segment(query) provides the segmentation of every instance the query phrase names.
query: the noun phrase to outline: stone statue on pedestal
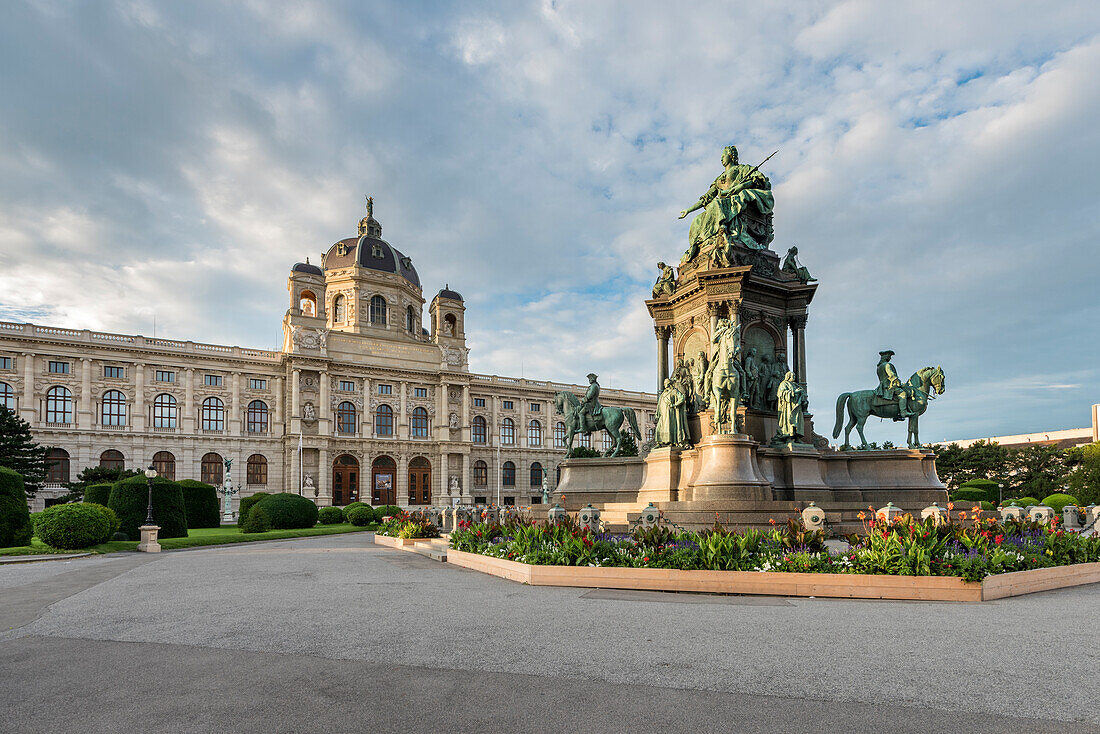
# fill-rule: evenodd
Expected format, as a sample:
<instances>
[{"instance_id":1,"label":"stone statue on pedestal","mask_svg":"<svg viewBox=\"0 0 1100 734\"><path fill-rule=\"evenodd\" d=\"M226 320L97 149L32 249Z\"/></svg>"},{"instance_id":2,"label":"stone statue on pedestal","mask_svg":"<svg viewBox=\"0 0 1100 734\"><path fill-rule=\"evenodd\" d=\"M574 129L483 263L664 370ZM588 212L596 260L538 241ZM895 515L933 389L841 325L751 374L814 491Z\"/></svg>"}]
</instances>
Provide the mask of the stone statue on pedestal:
<instances>
[{"instance_id":1,"label":"stone statue on pedestal","mask_svg":"<svg viewBox=\"0 0 1100 734\"><path fill-rule=\"evenodd\" d=\"M792 246L788 251L785 256L781 266L782 271L794 274L803 284L818 280L811 276L809 271L798 260L798 250L797 246Z\"/></svg>"},{"instance_id":2,"label":"stone statue on pedestal","mask_svg":"<svg viewBox=\"0 0 1100 734\"><path fill-rule=\"evenodd\" d=\"M686 398L679 385L670 378L665 380L664 387L658 399L657 406L657 420L655 440L655 446L670 446L676 448L688 447L690 443L687 427Z\"/></svg>"},{"instance_id":3,"label":"stone statue on pedestal","mask_svg":"<svg viewBox=\"0 0 1100 734\"><path fill-rule=\"evenodd\" d=\"M714 355L707 372L705 383L709 397L708 404L713 413L712 418L712 428L715 433L737 433L737 410L743 391L743 377L740 371L740 323L723 318L718 321L717 327L711 341L714 346ZM722 427L728 423L728 431Z\"/></svg>"},{"instance_id":4,"label":"stone statue on pedestal","mask_svg":"<svg viewBox=\"0 0 1100 734\"><path fill-rule=\"evenodd\" d=\"M804 409L806 402L806 391L795 379L794 372L788 371L785 375L783 382L779 385L777 394L778 412L778 428L775 440L780 443L793 442L800 442L805 433Z\"/></svg>"},{"instance_id":5,"label":"stone statue on pedestal","mask_svg":"<svg viewBox=\"0 0 1100 734\"><path fill-rule=\"evenodd\" d=\"M672 267L667 265L663 262L658 262L657 267L661 274L659 276L652 290L653 298L658 298L667 295L671 295L675 292L676 286L676 280L675 273Z\"/></svg>"}]
</instances>

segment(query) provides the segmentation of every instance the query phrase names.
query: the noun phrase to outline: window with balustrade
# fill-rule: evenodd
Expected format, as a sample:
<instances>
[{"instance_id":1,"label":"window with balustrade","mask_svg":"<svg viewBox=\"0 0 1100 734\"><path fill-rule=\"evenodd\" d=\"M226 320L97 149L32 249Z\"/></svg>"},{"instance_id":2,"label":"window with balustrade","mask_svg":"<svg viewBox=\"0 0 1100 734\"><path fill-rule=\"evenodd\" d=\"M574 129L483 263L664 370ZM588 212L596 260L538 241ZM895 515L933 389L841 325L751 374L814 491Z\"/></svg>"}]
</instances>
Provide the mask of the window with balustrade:
<instances>
[{"instance_id":1,"label":"window with balustrade","mask_svg":"<svg viewBox=\"0 0 1100 734\"><path fill-rule=\"evenodd\" d=\"M45 405L47 423L68 424L72 422L73 412L73 400L71 391L67 388L62 386L54 386L47 391Z\"/></svg>"},{"instance_id":2,"label":"window with balustrade","mask_svg":"<svg viewBox=\"0 0 1100 734\"><path fill-rule=\"evenodd\" d=\"M223 458L217 453L212 452L203 455L200 466L200 477L202 482L207 484L218 485L222 485L224 467Z\"/></svg>"},{"instance_id":3,"label":"window with balustrade","mask_svg":"<svg viewBox=\"0 0 1100 734\"><path fill-rule=\"evenodd\" d=\"M475 416L471 425L472 440L474 443L487 444L487 424L485 418L481 416Z\"/></svg>"},{"instance_id":4,"label":"window with balustrade","mask_svg":"<svg viewBox=\"0 0 1100 734\"><path fill-rule=\"evenodd\" d=\"M336 421L337 433L343 435L354 435L356 432L356 408L353 403L347 401L343 401L338 404L336 411Z\"/></svg>"},{"instance_id":5,"label":"window with balustrade","mask_svg":"<svg viewBox=\"0 0 1100 734\"><path fill-rule=\"evenodd\" d=\"M223 401L216 397L208 397L203 402L201 408L201 428L205 431L223 431L225 427L225 410Z\"/></svg>"},{"instance_id":6,"label":"window with balustrade","mask_svg":"<svg viewBox=\"0 0 1100 734\"><path fill-rule=\"evenodd\" d=\"M158 451L153 456L153 467L158 476L174 481L175 477L175 457L171 452L165 451Z\"/></svg>"},{"instance_id":7,"label":"window with balustrade","mask_svg":"<svg viewBox=\"0 0 1100 734\"><path fill-rule=\"evenodd\" d=\"M422 407L417 407L412 412L410 423L413 437L420 438L426 438L430 436L429 423L429 415L427 410Z\"/></svg>"},{"instance_id":8,"label":"window with balustrade","mask_svg":"<svg viewBox=\"0 0 1100 734\"><path fill-rule=\"evenodd\" d=\"M53 484L70 482L70 457L67 451L59 448L53 448L48 451L45 459L47 467L46 478L46 482Z\"/></svg>"},{"instance_id":9,"label":"window with balustrade","mask_svg":"<svg viewBox=\"0 0 1100 734\"><path fill-rule=\"evenodd\" d=\"M375 435L380 436L392 436L394 433L394 416L393 409L388 404L380 404L377 408L375 414Z\"/></svg>"},{"instance_id":10,"label":"window with balustrade","mask_svg":"<svg viewBox=\"0 0 1100 734\"><path fill-rule=\"evenodd\" d=\"M121 451L115 450L106 450L101 453L99 461L99 466L103 468L118 470L124 469L125 465L124 456Z\"/></svg>"},{"instance_id":11,"label":"window with balustrade","mask_svg":"<svg viewBox=\"0 0 1100 734\"><path fill-rule=\"evenodd\" d=\"M173 429L177 428L178 415L178 406L175 397L169 394L160 394L155 397L153 404L153 427L156 429Z\"/></svg>"},{"instance_id":12,"label":"window with balustrade","mask_svg":"<svg viewBox=\"0 0 1100 734\"><path fill-rule=\"evenodd\" d=\"M260 454L253 454L248 459L246 465L246 484L256 486L263 486L267 484L268 474L268 463L266 457Z\"/></svg>"},{"instance_id":13,"label":"window with balustrade","mask_svg":"<svg viewBox=\"0 0 1100 734\"><path fill-rule=\"evenodd\" d=\"M101 422L103 426L122 427L126 425L127 410L126 399L125 395L121 391L113 390L109 390L104 393L101 405Z\"/></svg>"},{"instance_id":14,"label":"window with balustrade","mask_svg":"<svg viewBox=\"0 0 1100 734\"><path fill-rule=\"evenodd\" d=\"M247 433L260 434L264 434L268 433L269 427L269 409L267 403L261 400L253 400L247 405L246 420Z\"/></svg>"}]
</instances>

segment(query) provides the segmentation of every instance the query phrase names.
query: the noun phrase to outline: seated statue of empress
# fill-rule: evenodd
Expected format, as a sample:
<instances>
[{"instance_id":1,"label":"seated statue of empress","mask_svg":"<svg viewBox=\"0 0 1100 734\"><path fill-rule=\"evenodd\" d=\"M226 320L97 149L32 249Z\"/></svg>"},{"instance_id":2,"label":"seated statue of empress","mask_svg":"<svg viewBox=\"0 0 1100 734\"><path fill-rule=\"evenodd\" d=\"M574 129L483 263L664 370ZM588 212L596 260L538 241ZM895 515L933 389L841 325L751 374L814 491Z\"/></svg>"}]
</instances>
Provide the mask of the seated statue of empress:
<instances>
[{"instance_id":1,"label":"seated statue of empress","mask_svg":"<svg viewBox=\"0 0 1100 734\"><path fill-rule=\"evenodd\" d=\"M679 219L698 209L704 210L692 221L689 232L689 249L685 256L685 261L695 258L702 244L715 235L724 233L729 244L739 243L750 249L757 250L765 249L767 245L757 241L747 227L742 214L748 207L754 207L761 217L770 214L774 208L774 198L768 178L753 166L738 164L738 152L734 146L728 146L723 150L722 163L725 169L715 180L707 191L689 208L680 212Z\"/></svg>"}]
</instances>

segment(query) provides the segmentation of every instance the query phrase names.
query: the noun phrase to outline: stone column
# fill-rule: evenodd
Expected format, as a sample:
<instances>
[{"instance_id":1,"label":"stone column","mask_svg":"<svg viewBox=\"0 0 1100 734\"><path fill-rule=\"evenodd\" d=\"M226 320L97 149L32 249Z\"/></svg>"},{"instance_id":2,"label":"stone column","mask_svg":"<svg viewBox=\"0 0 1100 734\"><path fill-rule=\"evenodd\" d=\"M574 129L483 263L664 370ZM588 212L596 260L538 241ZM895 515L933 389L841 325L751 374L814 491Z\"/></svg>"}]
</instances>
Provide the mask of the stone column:
<instances>
[{"instance_id":1,"label":"stone column","mask_svg":"<svg viewBox=\"0 0 1100 734\"><path fill-rule=\"evenodd\" d=\"M719 316L719 312L720 304L713 302L707 304L710 325L708 338L712 339L717 329L717 324Z\"/></svg>"},{"instance_id":2,"label":"stone column","mask_svg":"<svg viewBox=\"0 0 1100 734\"><path fill-rule=\"evenodd\" d=\"M273 377L275 395L273 411L270 417L270 427L273 436L283 436L286 431L279 428L284 422L285 409L283 391L283 377Z\"/></svg>"},{"instance_id":3,"label":"stone column","mask_svg":"<svg viewBox=\"0 0 1100 734\"><path fill-rule=\"evenodd\" d=\"M468 385L463 385L462 390L461 423L462 427L461 440L468 443L472 440L471 431L470 406L470 391ZM463 490L467 486L464 479Z\"/></svg>"},{"instance_id":4,"label":"stone column","mask_svg":"<svg viewBox=\"0 0 1100 734\"><path fill-rule=\"evenodd\" d=\"M440 388L440 394L436 401L437 409L437 432L434 437L438 441L450 441L449 417L450 407L447 382L441 381Z\"/></svg>"},{"instance_id":5,"label":"stone column","mask_svg":"<svg viewBox=\"0 0 1100 734\"><path fill-rule=\"evenodd\" d=\"M317 475L314 482L318 492L318 497L307 497L319 505L328 506L333 504L333 500L331 484L332 478L332 469L329 458L329 451L326 444L322 444L319 453ZM360 470L360 497L362 493L363 482Z\"/></svg>"},{"instance_id":6,"label":"stone column","mask_svg":"<svg viewBox=\"0 0 1100 734\"><path fill-rule=\"evenodd\" d=\"M499 397L494 395L490 398L491 404L491 417L490 424L487 429L489 433L488 437L490 446L499 446L500 436L498 421L498 409Z\"/></svg>"},{"instance_id":7,"label":"stone column","mask_svg":"<svg viewBox=\"0 0 1100 734\"><path fill-rule=\"evenodd\" d=\"M803 314L789 317L788 322L792 332L792 344L794 352L794 363L793 368L796 373L796 378L804 389L807 385L805 343L805 328L807 321L807 315Z\"/></svg>"},{"instance_id":8,"label":"stone column","mask_svg":"<svg viewBox=\"0 0 1100 734\"><path fill-rule=\"evenodd\" d=\"M34 377L35 355L32 353L22 352L24 378L22 402L20 406L20 413L23 419L33 426L37 424L37 407L34 395Z\"/></svg>"},{"instance_id":9,"label":"stone column","mask_svg":"<svg viewBox=\"0 0 1100 734\"><path fill-rule=\"evenodd\" d=\"M404 507L408 507L408 457L403 453L398 456L396 474L394 478L395 504Z\"/></svg>"},{"instance_id":10,"label":"stone column","mask_svg":"<svg viewBox=\"0 0 1100 734\"><path fill-rule=\"evenodd\" d=\"M145 378L145 364L140 362L133 365L135 382L135 392L133 414L131 417L131 425L133 430L138 432L146 430L146 417L144 396Z\"/></svg>"},{"instance_id":11,"label":"stone column","mask_svg":"<svg viewBox=\"0 0 1100 734\"><path fill-rule=\"evenodd\" d=\"M461 457L460 491L458 496L469 495L471 492L471 465L470 456L464 453Z\"/></svg>"},{"instance_id":12,"label":"stone column","mask_svg":"<svg viewBox=\"0 0 1100 734\"><path fill-rule=\"evenodd\" d=\"M241 400L240 379L240 372L233 372L231 376L231 403L229 415L230 423L230 429L229 434L236 436L241 435L241 417L242 413L240 405Z\"/></svg>"},{"instance_id":13,"label":"stone column","mask_svg":"<svg viewBox=\"0 0 1100 734\"><path fill-rule=\"evenodd\" d=\"M299 479L301 475L300 460L300 456L297 447L297 442L295 442L289 447L291 457L290 464L290 476L285 479L283 485L286 492L297 494L300 490L300 483Z\"/></svg>"},{"instance_id":14,"label":"stone column","mask_svg":"<svg viewBox=\"0 0 1100 734\"><path fill-rule=\"evenodd\" d=\"M331 435L335 432L332 425L332 411L330 393L330 375L325 369L318 372L320 386L319 395L319 400L320 404L317 408L318 431L319 435Z\"/></svg>"},{"instance_id":15,"label":"stone column","mask_svg":"<svg viewBox=\"0 0 1100 734\"><path fill-rule=\"evenodd\" d=\"M659 394L663 389L664 383L669 375L668 355L669 347L669 340L671 328L663 326L656 326L655 331L658 346L657 359L657 374L658 378L657 391Z\"/></svg>"},{"instance_id":16,"label":"stone column","mask_svg":"<svg viewBox=\"0 0 1100 734\"><path fill-rule=\"evenodd\" d=\"M363 405L361 415L358 416L359 424L357 427L357 435L362 438L368 438L373 436L373 416L371 412L371 388L369 378L363 378L361 388L362 401Z\"/></svg>"},{"instance_id":17,"label":"stone column","mask_svg":"<svg viewBox=\"0 0 1100 734\"><path fill-rule=\"evenodd\" d=\"M519 419L519 425L517 428L518 435L516 444L517 448L525 447L529 447L528 434L528 422L529 418L527 413L528 401L528 397L524 396L520 398Z\"/></svg>"},{"instance_id":18,"label":"stone column","mask_svg":"<svg viewBox=\"0 0 1100 734\"><path fill-rule=\"evenodd\" d=\"M402 381L400 385L399 396L398 425L395 431L395 436L400 439L408 440L410 436L406 412L407 390L407 383Z\"/></svg>"},{"instance_id":19,"label":"stone column","mask_svg":"<svg viewBox=\"0 0 1100 734\"><path fill-rule=\"evenodd\" d=\"M187 368L184 373L185 387L185 403L183 413L183 430L186 435L193 435L196 433L194 396L194 370L191 368Z\"/></svg>"},{"instance_id":20,"label":"stone column","mask_svg":"<svg viewBox=\"0 0 1100 734\"><path fill-rule=\"evenodd\" d=\"M77 427L83 429L91 429L94 421L94 407L91 392L91 379L92 361L84 358L81 362L81 389L77 414Z\"/></svg>"},{"instance_id":21,"label":"stone column","mask_svg":"<svg viewBox=\"0 0 1100 734\"><path fill-rule=\"evenodd\" d=\"M294 418L300 418L301 413L300 390L300 369L292 369L291 400L291 416Z\"/></svg>"}]
</instances>

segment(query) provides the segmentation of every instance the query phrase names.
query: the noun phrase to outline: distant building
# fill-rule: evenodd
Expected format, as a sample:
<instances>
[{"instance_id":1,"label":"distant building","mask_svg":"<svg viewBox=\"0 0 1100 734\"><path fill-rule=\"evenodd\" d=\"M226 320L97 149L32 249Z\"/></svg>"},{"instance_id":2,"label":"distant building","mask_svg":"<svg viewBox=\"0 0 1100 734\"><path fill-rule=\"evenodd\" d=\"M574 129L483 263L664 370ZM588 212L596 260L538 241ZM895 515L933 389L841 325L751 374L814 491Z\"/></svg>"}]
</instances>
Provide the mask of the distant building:
<instances>
[{"instance_id":1,"label":"distant building","mask_svg":"<svg viewBox=\"0 0 1100 734\"><path fill-rule=\"evenodd\" d=\"M1094 404L1091 410L1093 423L1088 427L1073 429L1063 429L1024 434L951 440L939 442L935 445L945 446L954 443L965 448L979 441L994 442L1004 447L1017 449L1032 445L1043 445L1070 448L1100 441L1100 404Z\"/></svg>"},{"instance_id":2,"label":"distant building","mask_svg":"<svg viewBox=\"0 0 1100 734\"><path fill-rule=\"evenodd\" d=\"M144 468L151 463L162 476L222 484L225 459L233 459L233 477L245 496L258 491L301 492L320 505L345 505L353 501L414 506L494 502L523 505L541 502L544 474L554 487L560 461L565 458L565 425L555 412L554 397L561 390L583 395L587 386L469 373L463 296L445 286L428 304L429 329L422 323L425 300L413 261L381 238L381 225L369 214L359 222L359 233L331 245L319 266L300 262L290 269L282 349L274 351L0 321L0 402L28 421L37 442L50 448L47 484L32 503L37 510L66 492L61 486L89 466ZM602 403L636 409L647 441L653 437L656 395L604 388ZM578 438L579 445L610 448L605 434Z\"/></svg>"}]
</instances>

